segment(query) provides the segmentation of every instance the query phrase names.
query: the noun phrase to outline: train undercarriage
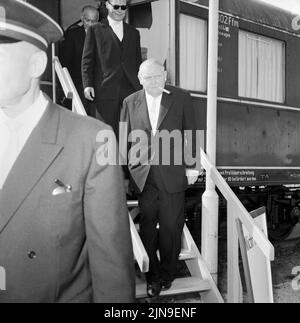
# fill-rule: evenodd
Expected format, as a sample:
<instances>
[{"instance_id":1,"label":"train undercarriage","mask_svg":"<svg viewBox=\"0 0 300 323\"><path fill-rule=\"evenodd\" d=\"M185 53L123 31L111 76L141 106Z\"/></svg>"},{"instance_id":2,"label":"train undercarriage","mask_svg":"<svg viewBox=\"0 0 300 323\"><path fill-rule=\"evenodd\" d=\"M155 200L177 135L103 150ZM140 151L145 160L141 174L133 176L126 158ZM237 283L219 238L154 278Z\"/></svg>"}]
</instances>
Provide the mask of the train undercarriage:
<instances>
[{"instance_id":1,"label":"train undercarriage","mask_svg":"<svg viewBox=\"0 0 300 323\"><path fill-rule=\"evenodd\" d=\"M300 185L283 185L279 186L261 186L233 187L233 190L245 207L250 212L261 207L266 207L269 237L271 241L276 242L287 240L300 238ZM199 226L201 227L201 211L202 205L201 201L202 195L205 189L202 183L195 186L195 187L188 189L186 196L186 220L189 227L194 236L195 240L200 244L201 240ZM219 204L220 226L226 222L226 213L227 208L226 201L220 193L219 195Z\"/></svg>"}]
</instances>

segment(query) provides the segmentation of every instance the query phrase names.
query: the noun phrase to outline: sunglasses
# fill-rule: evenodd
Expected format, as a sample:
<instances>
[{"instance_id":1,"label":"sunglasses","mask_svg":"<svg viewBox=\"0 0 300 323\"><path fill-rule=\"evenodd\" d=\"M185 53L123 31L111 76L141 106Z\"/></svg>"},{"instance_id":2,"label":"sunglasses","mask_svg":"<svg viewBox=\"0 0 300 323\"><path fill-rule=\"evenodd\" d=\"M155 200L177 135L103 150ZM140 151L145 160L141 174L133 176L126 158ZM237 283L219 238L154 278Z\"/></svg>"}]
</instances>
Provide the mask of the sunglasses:
<instances>
[{"instance_id":1,"label":"sunglasses","mask_svg":"<svg viewBox=\"0 0 300 323\"><path fill-rule=\"evenodd\" d=\"M126 5L114 5L110 3L112 2L108 1L108 3L112 6L114 10L119 10L121 7L121 10L125 11L125 9L126 11L128 6Z\"/></svg>"}]
</instances>

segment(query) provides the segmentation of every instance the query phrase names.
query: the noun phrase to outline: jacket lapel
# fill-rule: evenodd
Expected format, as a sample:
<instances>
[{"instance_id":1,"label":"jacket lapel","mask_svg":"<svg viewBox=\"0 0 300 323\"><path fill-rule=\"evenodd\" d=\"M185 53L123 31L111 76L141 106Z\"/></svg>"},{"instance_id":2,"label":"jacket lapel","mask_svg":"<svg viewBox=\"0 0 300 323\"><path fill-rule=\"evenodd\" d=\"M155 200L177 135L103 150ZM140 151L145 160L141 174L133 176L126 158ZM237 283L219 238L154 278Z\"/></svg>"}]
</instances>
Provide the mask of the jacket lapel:
<instances>
[{"instance_id":1,"label":"jacket lapel","mask_svg":"<svg viewBox=\"0 0 300 323\"><path fill-rule=\"evenodd\" d=\"M149 116L146 98L145 91L141 90L135 102L135 108L133 112L134 120L133 125L135 126L132 130L136 129L145 131L148 139L152 136L150 119ZM138 160L134 159L134 163L132 165L132 156L129 156L129 167L131 175L134 181L140 192L142 192L150 169L150 165L146 162L149 160L149 156L148 149L146 151L142 149L142 153L138 158ZM149 145L150 143L149 141L145 142L141 141L140 143L144 149L146 146L143 145Z\"/></svg>"},{"instance_id":2,"label":"jacket lapel","mask_svg":"<svg viewBox=\"0 0 300 323\"><path fill-rule=\"evenodd\" d=\"M123 31L124 31L122 43L123 49L125 53L125 49L129 46L129 41L130 37L129 36L129 32L128 25L125 23L123 23Z\"/></svg>"},{"instance_id":3,"label":"jacket lapel","mask_svg":"<svg viewBox=\"0 0 300 323\"><path fill-rule=\"evenodd\" d=\"M163 93L162 99L159 116L157 127L157 129L160 129L160 127L167 114L173 103L173 99L172 94L169 94Z\"/></svg>"},{"instance_id":4,"label":"jacket lapel","mask_svg":"<svg viewBox=\"0 0 300 323\"><path fill-rule=\"evenodd\" d=\"M0 225L0 233L2 232L8 223L18 210L24 201L60 152L62 151L63 146L57 144L58 128L60 113L57 107L49 103L44 115L30 136L25 146L14 165L2 189Z\"/></svg>"},{"instance_id":5,"label":"jacket lapel","mask_svg":"<svg viewBox=\"0 0 300 323\"><path fill-rule=\"evenodd\" d=\"M136 114L138 123L142 125L139 129L151 131L152 129L150 120L149 115L146 98L145 91L143 91L145 90L141 91L135 103Z\"/></svg>"}]
</instances>

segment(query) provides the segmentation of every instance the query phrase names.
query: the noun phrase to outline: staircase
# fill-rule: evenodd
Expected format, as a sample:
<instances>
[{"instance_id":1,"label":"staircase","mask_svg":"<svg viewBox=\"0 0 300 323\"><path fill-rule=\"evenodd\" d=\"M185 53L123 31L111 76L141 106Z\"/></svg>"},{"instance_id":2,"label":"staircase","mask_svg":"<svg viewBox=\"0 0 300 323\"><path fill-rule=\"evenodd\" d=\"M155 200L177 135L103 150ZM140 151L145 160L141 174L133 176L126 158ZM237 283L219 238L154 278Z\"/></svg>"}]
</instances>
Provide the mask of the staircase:
<instances>
[{"instance_id":1,"label":"staircase","mask_svg":"<svg viewBox=\"0 0 300 323\"><path fill-rule=\"evenodd\" d=\"M167 296L191 293L200 293L202 302L205 303L223 303L224 301L194 241L186 225L183 230L182 243L182 250L178 259L185 262L190 273L190 277L175 279L170 290L161 292L161 296ZM56 80L55 75L56 73L61 84L66 97L72 99L72 104L73 112L77 113L81 115L87 115L73 82L67 69L62 67L58 59L55 55L55 48L53 44L52 50L53 58L52 62L53 66L53 98L55 103L56 97ZM138 230L133 221L139 212L137 201L129 202L128 203L130 227L133 246L134 256L141 272L144 273L149 270L149 259L139 235ZM146 292L146 282L137 282L136 289L136 297L139 299L147 297Z\"/></svg>"},{"instance_id":2,"label":"staircase","mask_svg":"<svg viewBox=\"0 0 300 323\"><path fill-rule=\"evenodd\" d=\"M160 295L161 297L192 293L200 293L202 302L205 303L224 303L223 299L212 277L209 272L203 259L187 227L185 226L183 231L182 240L182 249L178 260L185 262L190 273L190 277L179 278L174 281L171 288L166 291L162 291ZM128 206L130 217L132 239L135 258L139 266L141 273L147 272L149 267L149 259L139 236L138 231L138 225L134 225L133 221L138 213L138 201L128 202ZM136 291L136 298L138 299L147 298L146 287L146 281L137 278Z\"/></svg>"}]
</instances>

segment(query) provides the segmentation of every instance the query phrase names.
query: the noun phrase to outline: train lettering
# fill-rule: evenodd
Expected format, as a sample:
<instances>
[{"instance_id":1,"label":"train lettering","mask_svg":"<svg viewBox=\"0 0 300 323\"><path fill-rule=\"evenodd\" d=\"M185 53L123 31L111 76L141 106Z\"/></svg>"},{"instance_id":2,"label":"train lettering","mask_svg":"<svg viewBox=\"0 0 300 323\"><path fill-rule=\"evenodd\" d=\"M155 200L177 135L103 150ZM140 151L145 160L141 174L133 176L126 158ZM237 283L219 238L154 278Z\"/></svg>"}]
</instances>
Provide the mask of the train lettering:
<instances>
[{"instance_id":1,"label":"train lettering","mask_svg":"<svg viewBox=\"0 0 300 323\"><path fill-rule=\"evenodd\" d=\"M222 14L220 14L219 17L219 22L222 24L234 27L239 28L239 21L238 21L235 19L233 17Z\"/></svg>"}]
</instances>

